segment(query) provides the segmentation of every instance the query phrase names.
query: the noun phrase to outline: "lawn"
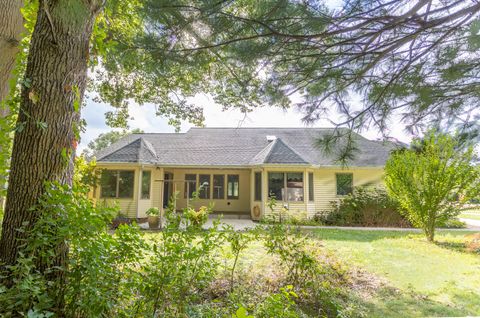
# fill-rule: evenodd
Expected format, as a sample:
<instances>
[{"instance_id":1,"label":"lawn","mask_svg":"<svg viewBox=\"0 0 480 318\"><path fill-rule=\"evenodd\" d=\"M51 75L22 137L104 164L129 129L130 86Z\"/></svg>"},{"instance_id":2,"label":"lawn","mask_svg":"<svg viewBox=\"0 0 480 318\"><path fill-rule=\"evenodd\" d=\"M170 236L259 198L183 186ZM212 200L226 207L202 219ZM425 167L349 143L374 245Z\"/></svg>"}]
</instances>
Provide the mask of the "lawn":
<instances>
[{"instance_id":1,"label":"lawn","mask_svg":"<svg viewBox=\"0 0 480 318\"><path fill-rule=\"evenodd\" d=\"M321 240L328 250L332 251L342 260L348 264L362 268L384 279L393 288L385 288L372 298L369 305L370 311L369 317L382 317L453 316L480 315L480 255L463 251L465 236L472 233L462 232L445 231L437 234L438 244L430 244L418 233L386 231L352 231L323 229L314 231L315 236Z\"/></svg>"},{"instance_id":2,"label":"lawn","mask_svg":"<svg viewBox=\"0 0 480 318\"><path fill-rule=\"evenodd\" d=\"M467 219L480 220L480 208L478 207L474 208L468 209L463 210L461 214L457 217Z\"/></svg>"},{"instance_id":3,"label":"lawn","mask_svg":"<svg viewBox=\"0 0 480 318\"><path fill-rule=\"evenodd\" d=\"M480 220L480 214L471 214L463 213L458 216L460 218L466 219L479 220Z\"/></svg>"},{"instance_id":4,"label":"lawn","mask_svg":"<svg viewBox=\"0 0 480 318\"><path fill-rule=\"evenodd\" d=\"M411 317L480 316L480 253L466 251L465 243L472 232L443 230L437 233L435 244L427 242L421 233L410 231L384 231L320 229L306 231L320 253L340 264L341 271L345 271L351 275L354 282L343 287L350 289L352 299L360 305L361 311L352 313L348 316L385 317ZM250 243L248 248L242 252L238 262L237 279L255 286L253 282L275 285L278 280L275 273L275 265L279 261L269 255L260 241L255 241ZM150 239L156 239L159 233L148 233ZM227 261L232 256L223 255ZM225 252L229 254L229 249L225 245ZM258 286L251 288L262 288Z\"/></svg>"}]
</instances>

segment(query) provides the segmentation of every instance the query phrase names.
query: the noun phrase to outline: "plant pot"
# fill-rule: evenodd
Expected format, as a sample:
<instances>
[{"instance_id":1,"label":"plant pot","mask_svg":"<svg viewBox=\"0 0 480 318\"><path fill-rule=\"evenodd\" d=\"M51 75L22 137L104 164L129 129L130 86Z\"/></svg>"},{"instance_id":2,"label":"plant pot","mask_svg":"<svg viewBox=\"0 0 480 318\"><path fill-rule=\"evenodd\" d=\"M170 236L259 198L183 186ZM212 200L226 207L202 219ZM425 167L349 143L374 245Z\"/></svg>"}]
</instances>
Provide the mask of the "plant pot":
<instances>
[{"instance_id":1,"label":"plant pot","mask_svg":"<svg viewBox=\"0 0 480 318\"><path fill-rule=\"evenodd\" d=\"M158 229L159 227L159 216L148 216L148 220L149 228L152 229Z\"/></svg>"}]
</instances>

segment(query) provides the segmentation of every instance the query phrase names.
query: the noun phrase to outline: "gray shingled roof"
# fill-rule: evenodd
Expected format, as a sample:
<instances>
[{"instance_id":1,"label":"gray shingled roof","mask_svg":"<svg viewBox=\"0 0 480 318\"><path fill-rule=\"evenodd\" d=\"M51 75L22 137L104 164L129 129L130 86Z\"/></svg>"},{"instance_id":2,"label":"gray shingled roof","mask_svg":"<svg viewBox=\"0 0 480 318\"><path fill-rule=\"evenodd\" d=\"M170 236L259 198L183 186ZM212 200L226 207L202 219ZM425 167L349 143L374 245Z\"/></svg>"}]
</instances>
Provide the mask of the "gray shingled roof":
<instances>
[{"instance_id":1,"label":"gray shingled roof","mask_svg":"<svg viewBox=\"0 0 480 318\"><path fill-rule=\"evenodd\" d=\"M328 156L315 146L315 141L323 136L332 134L335 130L328 128L193 128L185 133L152 133L128 135L102 151L96 154L97 162L126 162L149 163L161 165L212 166L244 166L266 164L287 164L333 166L338 165L335 154ZM390 152L395 146L390 143L369 140L355 133L355 139L359 150L356 154L354 160L348 164L354 166L383 166ZM268 142L267 136L275 136L276 140Z\"/></svg>"},{"instance_id":2,"label":"gray shingled roof","mask_svg":"<svg viewBox=\"0 0 480 318\"><path fill-rule=\"evenodd\" d=\"M272 142L273 144L268 154L263 163L267 163L300 164L308 164L308 162L306 161L298 154L287 145L283 142L281 138L279 138Z\"/></svg>"}]
</instances>

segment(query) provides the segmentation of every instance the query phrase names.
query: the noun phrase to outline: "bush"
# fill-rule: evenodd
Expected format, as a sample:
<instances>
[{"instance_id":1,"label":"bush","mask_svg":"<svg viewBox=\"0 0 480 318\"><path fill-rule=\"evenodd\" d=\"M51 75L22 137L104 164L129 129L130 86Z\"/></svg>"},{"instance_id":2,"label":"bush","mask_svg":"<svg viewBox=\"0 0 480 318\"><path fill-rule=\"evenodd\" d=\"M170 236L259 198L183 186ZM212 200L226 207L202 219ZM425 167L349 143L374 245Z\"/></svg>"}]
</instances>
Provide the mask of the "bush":
<instances>
[{"instance_id":1,"label":"bush","mask_svg":"<svg viewBox=\"0 0 480 318\"><path fill-rule=\"evenodd\" d=\"M146 215L151 216L158 216L160 215L160 211L158 207L153 207L149 208L146 212L145 211Z\"/></svg>"},{"instance_id":2,"label":"bush","mask_svg":"<svg viewBox=\"0 0 480 318\"><path fill-rule=\"evenodd\" d=\"M463 222L457 219L452 219L441 222L439 222L437 226L440 228L466 228L466 224Z\"/></svg>"},{"instance_id":3,"label":"bush","mask_svg":"<svg viewBox=\"0 0 480 318\"><path fill-rule=\"evenodd\" d=\"M382 188L358 187L354 189L353 193L348 195L338 203L332 202L332 212L325 214L318 214L315 218L328 225L345 226L358 226L381 227L409 227L410 225L407 219L400 214L400 206L396 201L389 197L386 191Z\"/></svg>"},{"instance_id":4,"label":"bush","mask_svg":"<svg viewBox=\"0 0 480 318\"><path fill-rule=\"evenodd\" d=\"M204 224L205 224L208 219L208 216L211 212L211 207L201 206L198 210L194 210L196 209L190 207L185 209L184 212L184 217L188 220L191 225L199 228Z\"/></svg>"}]
</instances>

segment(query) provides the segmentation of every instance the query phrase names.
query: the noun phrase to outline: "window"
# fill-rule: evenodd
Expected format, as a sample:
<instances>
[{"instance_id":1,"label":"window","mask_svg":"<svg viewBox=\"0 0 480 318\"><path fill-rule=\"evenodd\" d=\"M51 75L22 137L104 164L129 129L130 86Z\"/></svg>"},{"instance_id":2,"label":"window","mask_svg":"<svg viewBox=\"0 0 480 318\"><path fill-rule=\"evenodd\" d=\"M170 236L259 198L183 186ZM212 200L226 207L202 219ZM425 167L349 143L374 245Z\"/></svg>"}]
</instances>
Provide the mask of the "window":
<instances>
[{"instance_id":1,"label":"window","mask_svg":"<svg viewBox=\"0 0 480 318\"><path fill-rule=\"evenodd\" d=\"M261 201L262 199L262 173L260 172L255 172L255 178L254 187L255 185L254 194L254 200L257 201Z\"/></svg>"},{"instance_id":2,"label":"window","mask_svg":"<svg viewBox=\"0 0 480 318\"><path fill-rule=\"evenodd\" d=\"M142 176L141 195L141 199L150 199L150 195L151 177L151 172L149 171L142 171Z\"/></svg>"},{"instance_id":3,"label":"window","mask_svg":"<svg viewBox=\"0 0 480 318\"><path fill-rule=\"evenodd\" d=\"M200 185L199 192L199 198L204 199L210 199L210 186L211 182L210 179L210 175L199 174L199 187Z\"/></svg>"},{"instance_id":4,"label":"window","mask_svg":"<svg viewBox=\"0 0 480 318\"><path fill-rule=\"evenodd\" d=\"M239 197L239 175L228 175L227 178L227 199L238 199Z\"/></svg>"},{"instance_id":5,"label":"window","mask_svg":"<svg viewBox=\"0 0 480 318\"><path fill-rule=\"evenodd\" d=\"M196 184L196 174L186 174L185 177L185 183L184 194L185 198L192 198L193 196L193 194L196 190L197 185Z\"/></svg>"},{"instance_id":6,"label":"window","mask_svg":"<svg viewBox=\"0 0 480 318\"><path fill-rule=\"evenodd\" d=\"M225 176L223 175L214 175L213 178L213 199L224 199L225 193L225 188L224 190L225 184Z\"/></svg>"},{"instance_id":7,"label":"window","mask_svg":"<svg viewBox=\"0 0 480 318\"><path fill-rule=\"evenodd\" d=\"M278 200L291 201L295 201L299 202L304 200L304 191L303 174L302 172L294 173L287 173L282 172L278 173L268 173L269 196L274 196Z\"/></svg>"},{"instance_id":8,"label":"window","mask_svg":"<svg viewBox=\"0 0 480 318\"><path fill-rule=\"evenodd\" d=\"M303 173L299 172L301 173L287 173L287 201L295 201L299 202L304 200L303 179Z\"/></svg>"},{"instance_id":9,"label":"window","mask_svg":"<svg viewBox=\"0 0 480 318\"><path fill-rule=\"evenodd\" d=\"M101 178L101 198L133 198L134 186L134 178L135 174L134 171L123 171L103 170Z\"/></svg>"},{"instance_id":10,"label":"window","mask_svg":"<svg viewBox=\"0 0 480 318\"><path fill-rule=\"evenodd\" d=\"M314 178L313 173L308 173L308 189L309 201L314 201Z\"/></svg>"},{"instance_id":11,"label":"window","mask_svg":"<svg viewBox=\"0 0 480 318\"><path fill-rule=\"evenodd\" d=\"M117 171L107 170L103 170L101 176L100 182L101 188L101 197L104 198L116 198L117 196L117 177L118 173Z\"/></svg>"},{"instance_id":12,"label":"window","mask_svg":"<svg viewBox=\"0 0 480 318\"><path fill-rule=\"evenodd\" d=\"M283 200L284 186L284 173L268 173L268 189L269 197L275 197L276 200Z\"/></svg>"},{"instance_id":13,"label":"window","mask_svg":"<svg viewBox=\"0 0 480 318\"><path fill-rule=\"evenodd\" d=\"M118 178L118 197L121 198L131 198L133 197L134 187L134 171L119 171Z\"/></svg>"},{"instance_id":14,"label":"window","mask_svg":"<svg viewBox=\"0 0 480 318\"><path fill-rule=\"evenodd\" d=\"M347 195L351 193L352 193L353 187L353 174L349 173L338 173L337 172L336 177L337 195Z\"/></svg>"}]
</instances>

